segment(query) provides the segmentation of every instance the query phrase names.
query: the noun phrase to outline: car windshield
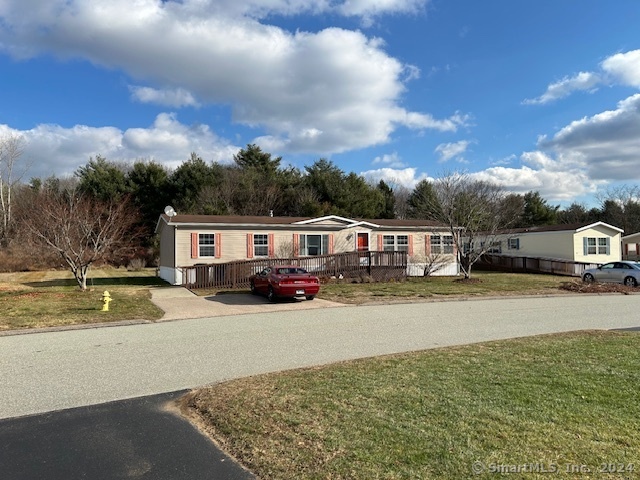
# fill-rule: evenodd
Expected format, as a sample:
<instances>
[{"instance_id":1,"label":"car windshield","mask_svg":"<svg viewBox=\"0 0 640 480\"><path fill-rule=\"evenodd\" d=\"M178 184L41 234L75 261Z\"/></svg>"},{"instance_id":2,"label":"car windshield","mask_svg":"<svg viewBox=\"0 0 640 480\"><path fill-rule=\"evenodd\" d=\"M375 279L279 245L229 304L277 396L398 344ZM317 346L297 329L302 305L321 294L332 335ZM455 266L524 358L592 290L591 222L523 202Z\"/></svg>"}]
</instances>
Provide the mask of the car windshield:
<instances>
[{"instance_id":1,"label":"car windshield","mask_svg":"<svg viewBox=\"0 0 640 480\"><path fill-rule=\"evenodd\" d=\"M281 268L277 269L277 273L282 274L307 274L306 270L305 270L301 268L291 267L287 267L285 268Z\"/></svg>"},{"instance_id":2,"label":"car windshield","mask_svg":"<svg viewBox=\"0 0 640 480\"><path fill-rule=\"evenodd\" d=\"M640 270L640 262L632 262L634 263L630 263L630 264L633 268L638 269Z\"/></svg>"}]
</instances>

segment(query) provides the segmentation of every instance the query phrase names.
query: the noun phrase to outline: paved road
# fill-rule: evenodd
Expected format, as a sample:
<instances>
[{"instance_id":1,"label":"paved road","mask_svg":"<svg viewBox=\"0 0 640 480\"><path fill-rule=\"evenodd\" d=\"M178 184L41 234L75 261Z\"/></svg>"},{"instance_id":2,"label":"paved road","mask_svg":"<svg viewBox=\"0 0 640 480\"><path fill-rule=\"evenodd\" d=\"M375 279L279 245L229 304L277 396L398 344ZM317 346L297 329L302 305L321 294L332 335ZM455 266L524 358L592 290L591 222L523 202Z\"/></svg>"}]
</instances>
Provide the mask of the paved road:
<instances>
[{"instance_id":1,"label":"paved road","mask_svg":"<svg viewBox=\"0 0 640 480\"><path fill-rule=\"evenodd\" d=\"M105 480L127 480L138 479L161 480L250 480L255 477L217 449L214 445L186 420L174 413L169 405L184 392L174 393L72 409L32 416L0 420L0 478L15 480L74 480L78 479Z\"/></svg>"},{"instance_id":2,"label":"paved road","mask_svg":"<svg viewBox=\"0 0 640 480\"><path fill-rule=\"evenodd\" d=\"M186 389L243 376L362 357L521 336L594 328L628 328L640 325L640 295L605 295L491 299L370 306L357 306L195 319L161 323L0 337L0 419Z\"/></svg>"}]
</instances>

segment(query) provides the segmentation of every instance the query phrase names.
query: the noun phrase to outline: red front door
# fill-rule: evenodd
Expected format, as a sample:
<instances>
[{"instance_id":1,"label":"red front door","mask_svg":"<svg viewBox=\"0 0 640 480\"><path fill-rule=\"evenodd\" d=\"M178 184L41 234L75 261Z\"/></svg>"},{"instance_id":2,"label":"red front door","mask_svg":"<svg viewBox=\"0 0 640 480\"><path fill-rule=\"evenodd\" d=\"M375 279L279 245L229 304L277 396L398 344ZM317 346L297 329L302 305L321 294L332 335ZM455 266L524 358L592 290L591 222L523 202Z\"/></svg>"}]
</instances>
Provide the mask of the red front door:
<instances>
[{"instance_id":1,"label":"red front door","mask_svg":"<svg viewBox=\"0 0 640 480\"><path fill-rule=\"evenodd\" d=\"M369 249L369 234L367 233L358 233L357 236L357 250L360 251L368 251Z\"/></svg>"}]
</instances>

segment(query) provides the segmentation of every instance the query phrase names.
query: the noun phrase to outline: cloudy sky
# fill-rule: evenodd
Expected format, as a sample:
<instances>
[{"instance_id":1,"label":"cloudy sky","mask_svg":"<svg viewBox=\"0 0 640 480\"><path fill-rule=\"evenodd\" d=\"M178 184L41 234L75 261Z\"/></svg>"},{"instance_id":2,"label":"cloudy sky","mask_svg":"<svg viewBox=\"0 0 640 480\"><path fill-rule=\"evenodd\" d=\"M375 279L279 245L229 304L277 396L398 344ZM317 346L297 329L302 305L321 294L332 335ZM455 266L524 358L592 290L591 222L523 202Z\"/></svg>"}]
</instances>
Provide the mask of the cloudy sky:
<instances>
[{"instance_id":1,"label":"cloudy sky","mask_svg":"<svg viewBox=\"0 0 640 480\"><path fill-rule=\"evenodd\" d=\"M455 170L466 171L517 192L536 190L553 203L591 202L596 191L618 183L640 183L640 3L636 0L491 1L461 0L0 0L0 137L15 134L25 136L29 178L70 174L97 154L116 161L151 159L176 167L195 152L208 161L230 162L238 149L252 142L300 169L320 158L329 158L345 171L408 186Z\"/></svg>"}]
</instances>

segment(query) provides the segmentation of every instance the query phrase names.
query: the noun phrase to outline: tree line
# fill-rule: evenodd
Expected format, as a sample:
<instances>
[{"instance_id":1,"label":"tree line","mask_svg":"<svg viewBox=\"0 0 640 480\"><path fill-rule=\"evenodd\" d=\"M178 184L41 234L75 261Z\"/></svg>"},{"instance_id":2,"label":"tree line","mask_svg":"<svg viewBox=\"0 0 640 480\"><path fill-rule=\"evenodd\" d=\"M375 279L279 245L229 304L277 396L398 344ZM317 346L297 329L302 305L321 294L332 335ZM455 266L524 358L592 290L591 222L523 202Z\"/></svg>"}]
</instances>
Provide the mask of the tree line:
<instances>
[{"instance_id":1,"label":"tree line","mask_svg":"<svg viewBox=\"0 0 640 480\"><path fill-rule=\"evenodd\" d=\"M117 213L122 242L101 243L103 257L113 262L119 256L124 259L140 254L142 246L152 258L156 248L153 232L165 205L172 205L179 214L228 215L261 215L312 217L332 214L352 218L386 218L435 220L469 230L528 227L563 223L574 224L601 221L620 227L628 234L640 231L640 186L630 185L608 190L598 198L600 206L589 208L576 202L565 208L551 204L536 191L519 194L508 193L499 186L473 180L471 176L456 172L446 173L434 181L422 180L412 189L391 181L370 182L360 175L342 170L329 160L321 158L303 169L282 165L282 158L273 156L252 143L240 150L230 164L207 162L194 153L174 170L152 160L140 160L133 163L120 163L98 156L77 169L72 177L31 178L28 183L14 172L22 151L19 141L13 138L0 140L0 243L8 252L26 243L26 237L38 240L69 264L69 260L45 238L46 232L72 227L54 219L56 210L61 217L74 203L76 216L85 218L85 225L74 234L80 238L91 222L86 215L79 215L79 204L93 216L99 211ZM86 235L78 240L90 245L102 241L100 235L95 238ZM43 223L44 211L52 211L48 227ZM81 251L80 257L85 256L93 262L98 258ZM473 225L469 224L469 214L475 218Z\"/></svg>"}]
</instances>

